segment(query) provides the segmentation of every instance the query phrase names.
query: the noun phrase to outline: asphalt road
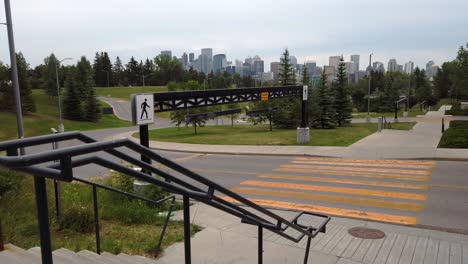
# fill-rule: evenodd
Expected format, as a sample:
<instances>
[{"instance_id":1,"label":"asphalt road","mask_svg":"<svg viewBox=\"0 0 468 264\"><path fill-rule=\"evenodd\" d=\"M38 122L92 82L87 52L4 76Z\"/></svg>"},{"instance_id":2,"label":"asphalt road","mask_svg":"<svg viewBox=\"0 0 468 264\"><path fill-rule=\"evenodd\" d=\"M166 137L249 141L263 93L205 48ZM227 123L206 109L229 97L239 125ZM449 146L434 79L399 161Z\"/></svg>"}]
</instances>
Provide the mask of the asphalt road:
<instances>
[{"instance_id":1,"label":"asphalt road","mask_svg":"<svg viewBox=\"0 0 468 264\"><path fill-rule=\"evenodd\" d=\"M258 156L200 154L176 152L156 151L161 155L170 159L256 202L261 205L290 210L309 210L337 216L424 227L468 233L468 169L467 162L444 161L384 160L353 160L304 157ZM84 178L108 175L109 170L93 165L89 165L75 169L75 176ZM110 137L112 133L118 134L136 128L123 128L110 130L87 132L87 134L101 140ZM158 164L152 164L188 182L192 180ZM121 161L105 153L97 153L100 157L105 157L117 162ZM50 146L43 146L27 152L47 151ZM140 157L125 149L121 150L135 157ZM69 145L77 143L70 141Z\"/></svg>"},{"instance_id":2,"label":"asphalt road","mask_svg":"<svg viewBox=\"0 0 468 264\"><path fill-rule=\"evenodd\" d=\"M159 151L158 153L209 178L223 186L254 200L261 205L291 210L310 210L338 216L441 229L447 229L468 234L468 167L466 162L437 161L424 161L354 160L295 157L223 155L212 155ZM105 140L122 133L137 130L137 127L131 127L84 132L98 140ZM84 178L108 175L109 170L92 165L75 169L75 176ZM50 144L27 149L28 154L51 150ZM155 127L167 127L172 125L169 121L157 119ZM98 153L98 155L120 162L119 160L105 153ZM61 143L60 148L77 144L77 142ZM125 149L121 150L135 157L140 157ZM190 180L176 173L184 180Z\"/></svg>"}]
</instances>

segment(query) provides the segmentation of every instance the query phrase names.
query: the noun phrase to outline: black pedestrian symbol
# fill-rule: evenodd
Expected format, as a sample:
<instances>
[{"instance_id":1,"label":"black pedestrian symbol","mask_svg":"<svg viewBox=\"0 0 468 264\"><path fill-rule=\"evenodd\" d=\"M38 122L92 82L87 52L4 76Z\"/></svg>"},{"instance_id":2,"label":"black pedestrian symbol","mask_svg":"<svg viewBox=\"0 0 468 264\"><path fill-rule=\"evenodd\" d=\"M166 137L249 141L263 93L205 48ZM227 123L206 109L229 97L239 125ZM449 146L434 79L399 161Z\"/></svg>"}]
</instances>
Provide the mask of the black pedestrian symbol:
<instances>
[{"instance_id":1,"label":"black pedestrian symbol","mask_svg":"<svg viewBox=\"0 0 468 264\"><path fill-rule=\"evenodd\" d=\"M148 113L146 109L151 107L147 104L147 99L145 99L145 100L141 105L142 112L141 115L140 120L143 120L143 116L145 113L146 118L144 119L148 119Z\"/></svg>"}]
</instances>

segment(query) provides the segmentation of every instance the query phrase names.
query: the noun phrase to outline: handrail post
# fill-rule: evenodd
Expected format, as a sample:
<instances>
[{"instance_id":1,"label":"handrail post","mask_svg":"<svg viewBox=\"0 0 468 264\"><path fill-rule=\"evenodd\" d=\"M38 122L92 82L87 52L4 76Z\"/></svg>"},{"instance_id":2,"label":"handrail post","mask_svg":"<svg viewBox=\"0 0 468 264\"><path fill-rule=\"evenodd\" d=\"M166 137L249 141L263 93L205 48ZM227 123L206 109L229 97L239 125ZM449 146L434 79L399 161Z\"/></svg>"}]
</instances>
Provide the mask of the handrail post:
<instances>
[{"instance_id":1,"label":"handrail post","mask_svg":"<svg viewBox=\"0 0 468 264\"><path fill-rule=\"evenodd\" d=\"M42 264L53 264L52 254L50 233L50 229L48 215L47 195L46 188L46 181L44 177L35 176L34 179L35 192L36 196L36 201L38 213L38 219L40 240L41 252Z\"/></svg>"},{"instance_id":2,"label":"handrail post","mask_svg":"<svg viewBox=\"0 0 468 264\"><path fill-rule=\"evenodd\" d=\"M190 236L191 238L190 229L190 211L189 196L187 195L183 195L183 208L184 228L184 237L185 257L185 264L191 264L191 245Z\"/></svg>"},{"instance_id":3,"label":"handrail post","mask_svg":"<svg viewBox=\"0 0 468 264\"><path fill-rule=\"evenodd\" d=\"M309 235L307 238L306 252L305 253L304 260L304 264L307 264L309 255L311 240L312 239Z\"/></svg>"},{"instance_id":4,"label":"handrail post","mask_svg":"<svg viewBox=\"0 0 468 264\"><path fill-rule=\"evenodd\" d=\"M263 262L263 227L259 225L258 228L258 264L262 264Z\"/></svg>"},{"instance_id":5,"label":"handrail post","mask_svg":"<svg viewBox=\"0 0 468 264\"><path fill-rule=\"evenodd\" d=\"M0 252L4 250L4 246L3 235L2 228L1 219L0 222Z\"/></svg>"},{"instance_id":6,"label":"handrail post","mask_svg":"<svg viewBox=\"0 0 468 264\"><path fill-rule=\"evenodd\" d=\"M94 185L92 186L93 190L93 198L95 225L96 245L96 253L100 255L101 253L101 246L100 235L99 216L98 204L97 195L97 190L96 185Z\"/></svg>"},{"instance_id":7,"label":"handrail post","mask_svg":"<svg viewBox=\"0 0 468 264\"><path fill-rule=\"evenodd\" d=\"M442 118L442 123L441 132L444 133L445 131L445 127L444 118Z\"/></svg>"}]
</instances>

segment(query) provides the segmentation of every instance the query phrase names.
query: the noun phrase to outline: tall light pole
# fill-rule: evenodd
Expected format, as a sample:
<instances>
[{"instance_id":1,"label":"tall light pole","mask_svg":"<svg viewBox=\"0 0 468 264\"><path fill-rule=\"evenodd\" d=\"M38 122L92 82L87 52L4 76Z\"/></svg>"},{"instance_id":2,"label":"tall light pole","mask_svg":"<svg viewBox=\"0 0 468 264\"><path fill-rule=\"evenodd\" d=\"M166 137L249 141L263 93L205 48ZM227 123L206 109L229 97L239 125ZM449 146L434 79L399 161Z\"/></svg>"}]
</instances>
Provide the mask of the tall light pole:
<instances>
[{"instance_id":1,"label":"tall light pole","mask_svg":"<svg viewBox=\"0 0 468 264\"><path fill-rule=\"evenodd\" d=\"M371 84L371 71L372 73L371 66L371 59L373 54L372 52L369 56L369 60L368 75L368 102L367 109L368 111L366 121L369 123L371 121L370 114L370 102Z\"/></svg>"},{"instance_id":2,"label":"tall light pole","mask_svg":"<svg viewBox=\"0 0 468 264\"><path fill-rule=\"evenodd\" d=\"M405 111L404 115L407 116L409 115L410 103L410 97L411 81L411 77L412 73L410 69L409 77L408 90L406 106L406 113Z\"/></svg>"},{"instance_id":3,"label":"tall light pole","mask_svg":"<svg viewBox=\"0 0 468 264\"><path fill-rule=\"evenodd\" d=\"M71 60L71 58L64 58L64 59L56 61L55 69L56 71L56 77L57 95L58 99L59 115L59 120L60 122L58 127L59 129L59 133L63 133L64 131L64 127L62 117L61 101L60 92L60 86L59 79L58 68L60 64L61 63L66 60Z\"/></svg>"},{"instance_id":4,"label":"tall light pole","mask_svg":"<svg viewBox=\"0 0 468 264\"><path fill-rule=\"evenodd\" d=\"M17 66L15 46L14 41L13 26L11 12L10 0L5 0L6 23L4 23L7 27L8 37L9 43L9 47L11 66L11 76L14 94L15 103L16 111L17 127L18 137L20 139L24 137L24 132L22 110L19 85ZM24 155L24 148L21 148L20 151L21 155Z\"/></svg>"}]
</instances>

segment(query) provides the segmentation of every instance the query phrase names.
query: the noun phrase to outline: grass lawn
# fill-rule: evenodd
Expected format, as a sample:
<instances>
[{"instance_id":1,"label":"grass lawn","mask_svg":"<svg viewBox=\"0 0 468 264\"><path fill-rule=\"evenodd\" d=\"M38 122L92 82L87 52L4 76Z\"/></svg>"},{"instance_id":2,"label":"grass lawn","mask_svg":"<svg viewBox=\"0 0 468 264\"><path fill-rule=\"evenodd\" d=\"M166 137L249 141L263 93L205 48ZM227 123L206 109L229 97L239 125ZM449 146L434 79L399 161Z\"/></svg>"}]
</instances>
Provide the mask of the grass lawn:
<instances>
[{"instance_id":1,"label":"grass lawn","mask_svg":"<svg viewBox=\"0 0 468 264\"><path fill-rule=\"evenodd\" d=\"M159 129L150 131L150 139L158 141L200 144L239 145L297 145L296 138L296 130L292 129L275 129L270 133L268 125L235 125L233 129L231 126L209 126L198 128L198 134L194 134L194 127L169 128ZM351 124L347 126L334 129L310 129L310 143L307 145L316 146L348 146L361 139L377 131L377 124L362 124ZM393 123L391 128L406 130L410 129L414 123Z\"/></svg>"},{"instance_id":2,"label":"grass lawn","mask_svg":"<svg viewBox=\"0 0 468 264\"><path fill-rule=\"evenodd\" d=\"M450 126L444 133L439 143L438 148L468 148L468 120L455 120L450 122Z\"/></svg>"},{"instance_id":3,"label":"grass lawn","mask_svg":"<svg viewBox=\"0 0 468 264\"><path fill-rule=\"evenodd\" d=\"M24 114L24 122L25 136L28 137L47 134L50 134L50 128L54 127L57 128L59 123L59 119L58 108L56 98L49 99L49 96L45 95L43 90L33 90L33 95L36 105L36 113ZM82 122L66 120L63 121L66 131L78 131L131 126L131 122L118 119L115 115L102 115L102 117L97 123L89 122ZM17 138L16 117L15 113L5 112L0 112L0 119L2 122L2 127L0 130L0 141ZM111 107L101 101L101 106Z\"/></svg>"},{"instance_id":4,"label":"grass lawn","mask_svg":"<svg viewBox=\"0 0 468 264\"><path fill-rule=\"evenodd\" d=\"M121 195L98 189L99 208L101 233L101 250L116 254L123 252L129 254L138 254L142 255L151 251L157 244L165 218L158 213L167 210L168 203L161 207L150 206L144 202L129 199ZM49 218L51 222L52 248L57 249L63 247L74 251L78 251L86 249L95 252L96 248L95 241L93 204L91 187L83 184L73 183L62 183L62 220L58 222L55 216L54 196L52 181L47 179L48 187ZM24 175L0 168L0 187L6 187L0 189L0 212L3 230L3 238L5 243L12 243L25 249L39 245L37 215L34 192L33 177ZM166 248L175 242L183 240L183 221L170 220L163 242L162 249ZM118 187L114 178L95 180L104 184ZM198 226L192 225L192 235L202 229ZM180 203L176 207L181 208Z\"/></svg>"},{"instance_id":5,"label":"grass lawn","mask_svg":"<svg viewBox=\"0 0 468 264\"><path fill-rule=\"evenodd\" d=\"M370 114L372 118L376 118L384 116L388 118L394 118L395 113L393 112L386 112L382 113L372 112ZM424 115L427 113L426 112L419 110L419 107L418 109L410 110L408 117L415 117L418 115ZM356 113L352 113L352 117L355 118L366 118L367 116L367 112L354 112ZM398 112L398 118L403 117L403 112L405 111L402 111Z\"/></svg>"},{"instance_id":6,"label":"grass lawn","mask_svg":"<svg viewBox=\"0 0 468 264\"><path fill-rule=\"evenodd\" d=\"M164 86L152 86L138 87L134 86L136 87L97 87L95 88L97 96L108 96L125 100L130 101L130 98L131 94L140 93L166 92L168 87Z\"/></svg>"}]
</instances>

